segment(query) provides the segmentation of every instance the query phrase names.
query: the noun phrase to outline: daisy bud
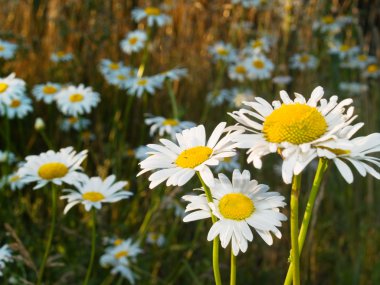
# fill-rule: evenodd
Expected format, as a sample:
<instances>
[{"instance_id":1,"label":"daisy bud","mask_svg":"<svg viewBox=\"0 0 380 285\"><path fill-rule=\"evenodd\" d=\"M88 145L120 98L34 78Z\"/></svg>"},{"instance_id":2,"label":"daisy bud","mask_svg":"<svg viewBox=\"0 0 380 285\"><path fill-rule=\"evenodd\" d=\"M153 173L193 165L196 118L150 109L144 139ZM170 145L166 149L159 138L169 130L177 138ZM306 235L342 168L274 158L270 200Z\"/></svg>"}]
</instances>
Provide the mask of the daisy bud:
<instances>
[{"instance_id":1,"label":"daisy bud","mask_svg":"<svg viewBox=\"0 0 380 285\"><path fill-rule=\"evenodd\" d=\"M35 121L34 127L36 131L41 131L45 129L45 124L42 118L38 117Z\"/></svg>"}]
</instances>

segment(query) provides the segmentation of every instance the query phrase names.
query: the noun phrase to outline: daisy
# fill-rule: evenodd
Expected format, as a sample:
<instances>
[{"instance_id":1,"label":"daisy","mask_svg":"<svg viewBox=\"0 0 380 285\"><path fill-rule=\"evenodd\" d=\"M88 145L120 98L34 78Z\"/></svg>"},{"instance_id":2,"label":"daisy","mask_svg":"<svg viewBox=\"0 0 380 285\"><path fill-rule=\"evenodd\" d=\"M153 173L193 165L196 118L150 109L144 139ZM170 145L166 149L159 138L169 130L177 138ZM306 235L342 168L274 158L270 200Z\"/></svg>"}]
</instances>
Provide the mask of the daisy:
<instances>
[{"instance_id":1,"label":"daisy","mask_svg":"<svg viewBox=\"0 0 380 285\"><path fill-rule=\"evenodd\" d=\"M81 171L82 169L80 165L87 157L87 150L77 153L73 149L73 147L67 147L61 149L57 152L50 150L39 155L33 155L25 157L26 163L21 166L17 173L21 178L24 183L38 182L34 189L38 189L44 186L50 182L57 185L62 185L63 182L74 186L83 180L85 175Z\"/></svg>"},{"instance_id":2,"label":"daisy","mask_svg":"<svg viewBox=\"0 0 380 285\"><path fill-rule=\"evenodd\" d=\"M166 139L160 139L161 145L155 144L149 144L148 147L153 150L149 152L149 157L138 164L142 169L137 176L149 171L156 170L149 178L151 190L155 187L166 180L166 186L183 186L194 176L197 171L207 185L214 183L213 175L209 167L218 165L220 161L227 157L234 156L236 143L232 143L232 139L236 138L240 131L228 133L221 139L222 134L228 130L225 127L227 123L221 122L215 129L206 143L206 131L203 125L188 129L176 134L178 145Z\"/></svg>"},{"instance_id":3,"label":"daisy","mask_svg":"<svg viewBox=\"0 0 380 285\"><path fill-rule=\"evenodd\" d=\"M108 74L113 73L125 67L123 63L121 61L117 62L107 59L102 59L100 62L99 67L100 71L102 74L104 76Z\"/></svg>"},{"instance_id":4,"label":"daisy","mask_svg":"<svg viewBox=\"0 0 380 285\"><path fill-rule=\"evenodd\" d=\"M17 161L16 158L15 154L9 151L1 151L0 149L0 163L8 163L6 164L10 165L16 162Z\"/></svg>"},{"instance_id":5,"label":"daisy","mask_svg":"<svg viewBox=\"0 0 380 285\"><path fill-rule=\"evenodd\" d=\"M290 68L293 69L302 71L315 69L318 65L318 61L317 57L307 53L303 53L301 54L294 54L290 59Z\"/></svg>"},{"instance_id":6,"label":"daisy","mask_svg":"<svg viewBox=\"0 0 380 285\"><path fill-rule=\"evenodd\" d=\"M339 90L346 92L349 96L356 95L364 94L368 92L368 85L359 83L357 82L342 82L340 83L339 84Z\"/></svg>"},{"instance_id":7,"label":"daisy","mask_svg":"<svg viewBox=\"0 0 380 285\"><path fill-rule=\"evenodd\" d=\"M147 158L148 156L148 154L151 149L144 145L138 147L134 150L132 150L133 154L138 161L141 161Z\"/></svg>"},{"instance_id":8,"label":"daisy","mask_svg":"<svg viewBox=\"0 0 380 285\"><path fill-rule=\"evenodd\" d=\"M128 54L135 53L141 51L144 47L147 40L147 35L145 31L136 30L136 31L129 32L125 37L120 43L120 48L121 46L122 51Z\"/></svg>"},{"instance_id":9,"label":"daisy","mask_svg":"<svg viewBox=\"0 0 380 285\"><path fill-rule=\"evenodd\" d=\"M51 54L50 59L54 62L56 63L61 62L67 62L72 60L73 58L73 54L68 52L61 51L57 51L57 52Z\"/></svg>"},{"instance_id":10,"label":"daisy","mask_svg":"<svg viewBox=\"0 0 380 285\"><path fill-rule=\"evenodd\" d=\"M13 58L15 53L17 49L17 45L9 42L8 41L0 40L0 58L6 59L10 59Z\"/></svg>"},{"instance_id":11,"label":"daisy","mask_svg":"<svg viewBox=\"0 0 380 285\"><path fill-rule=\"evenodd\" d=\"M160 76L152 76L148 77L134 78L127 81L126 86L128 94L132 95L136 95L137 97L141 97L144 93L145 92L151 95L153 95L156 91L156 89L162 88L163 80L164 79Z\"/></svg>"},{"instance_id":12,"label":"daisy","mask_svg":"<svg viewBox=\"0 0 380 285\"><path fill-rule=\"evenodd\" d=\"M361 69L361 70L365 69L368 65L376 63L376 57L367 55L368 54L361 54L355 55L349 58L347 62L343 62L341 63L341 67L348 68L354 68Z\"/></svg>"},{"instance_id":13,"label":"daisy","mask_svg":"<svg viewBox=\"0 0 380 285\"><path fill-rule=\"evenodd\" d=\"M146 18L147 19L147 23L149 27L153 27L155 24L160 27L168 24L171 23L171 17L163 13L162 12L159 8L150 6L151 7L146 7L145 9L137 8L133 9L132 12L132 17L136 22L140 22L142 20Z\"/></svg>"},{"instance_id":14,"label":"daisy","mask_svg":"<svg viewBox=\"0 0 380 285\"><path fill-rule=\"evenodd\" d=\"M12 253L8 245L3 245L0 249L0 276L3 276L3 270L5 267L7 265L5 264L13 261L12 257Z\"/></svg>"},{"instance_id":15,"label":"daisy","mask_svg":"<svg viewBox=\"0 0 380 285\"><path fill-rule=\"evenodd\" d=\"M232 99L233 101L234 96L231 91L232 90L226 89L221 89L223 90L210 92L207 95L206 99L211 105L212 106L219 106L225 103L231 103Z\"/></svg>"},{"instance_id":16,"label":"daisy","mask_svg":"<svg viewBox=\"0 0 380 285\"><path fill-rule=\"evenodd\" d=\"M69 130L81 131L86 129L91 125L91 121L88 119L80 117L76 117L74 116L72 117L64 118L60 126L63 131L71 131Z\"/></svg>"},{"instance_id":17,"label":"daisy","mask_svg":"<svg viewBox=\"0 0 380 285\"><path fill-rule=\"evenodd\" d=\"M55 99L55 97L61 89L61 85L60 84L48 82L48 83L36 85L33 89L32 92L33 96L35 97L37 101L42 101L47 104L51 104Z\"/></svg>"},{"instance_id":18,"label":"daisy","mask_svg":"<svg viewBox=\"0 0 380 285\"><path fill-rule=\"evenodd\" d=\"M282 176L285 183L291 183L293 175L298 175L317 156L317 150L330 147L331 142L338 139L336 135L342 128L348 125L357 117L353 115L353 107L345 108L352 103L352 99L346 99L338 103L338 96L332 96L329 101L322 99L324 92L322 87L317 87L313 91L308 101L301 94L295 93L296 97L294 101L289 98L288 94L284 91L280 91L280 96L283 102L277 101L272 102L273 107L264 99L256 97L254 102L244 102L246 106L254 110L241 109L230 114L233 118L245 128L248 133L239 135L233 140L238 141L241 148L248 148L248 163L252 163L257 168L261 168L262 164L261 157L271 153L279 152L283 156Z\"/></svg>"},{"instance_id":19,"label":"daisy","mask_svg":"<svg viewBox=\"0 0 380 285\"><path fill-rule=\"evenodd\" d=\"M334 43L330 48L329 53L334 55L338 55L340 59L345 59L353 56L359 53L360 49L358 46L354 46L337 42L338 43Z\"/></svg>"},{"instance_id":20,"label":"daisy","mask_svg":"<svg viewBox=\"0 0 380 285\"><path fill-rule=\"evenodd\" d=\"M231 80L235 80L240 82L244 82L247 78L248 69L247 68L244 64L240 63L236 63L236 64L231 65L228 70L228 75Z\"/></svg>"},{"instance_id":21,"label":"daisy","mask_svg":"<svg viewBox=\"0 0 380 285\"><path fill-rule=\"evenodd\" d=\"M313 30L319 30L324 33L327 32L337 33L338 32L342 29L342 23L338 21L337 20L334 16L330 15L325 15L327 16L323 16L320 21L317 21L313 23Z\"/></svg>"},{"instance_id":22,"label":"daisy","mask_svg":"<svg viewBox=\"0 0 380 285\"><path fill-rule=\"evenodd\" d=\"M64 188L63 192L68 194L61 197L61 199L67 199L68 203L64 210L64 215L75 205L80 203L84 205L86 211L90 211L92 207L96 209L101 209L103 203L112 203L120 201L120 200L129 198L133 193L124 190L124 186L128 185L126 181L115 182L116 177L112 175L103 180L99 177L90 177L92 178L86 177L81 181L83 185L77 186L77 190L65 189Z\"/></svg>"},{"instance_id":23,"label":"daisy","mask_svg":"<svg viewBox=\"0 0 380 285\"><path fill-rule=\"evenodd\" d=\"M7 177L7 182L9 185L11 190L13 191L17 190L21 190L26 184L20 177L17 172L15 172Z\"/></svg>"},{"instance_id":24,"label":"daisy","mask_svg":"<svg viewBox=\"0 0 380 285\"><path fill-rule=\"evenodd\" d=\"M159 246L157 247L161 247L163 246L165 242L165 238L162 234L150 232L151 233L148 233L146 240L148 244L155 245Z\"/></svg>"},{"instance_id":25,"label":"daisy","mask_svg":"<svg viewBox=\"0 0 380 285\"><path fill-rule=\"evenodd\" d=\"M213 45L209 47L209 53L214 57L212 58L216 61L220 61L219 60L224 62L229 63L236 61L237 57L236 51L235 50L230 43L218 42Z\"/></svg>"},{"instance_id":26,"label":"daisy","mask_svg":"<svg viewBox=\"0 0 380 285\"><path fill-rule=\"evenodd\" d=\"M254 228L261 238L269 245L273 244L272 232L277 238L281 238L281 233L278 229L287 218L286 216L279 212L279 208L286 206L285 198L276 192L268 192L269 188L267 185L260 184L255 180L250 180L250 171L244 170L241 174L239 170L235 169L232 176L232 182L223 174L218 175L219 179L215 179L214 186L210 189L213 199L213 203L208 203L205 195L187 195L182 198L189 203L185 210L188 214L184 217L183 221L188 222L212 217L211 213L217 217L218 221L214 223L209 232L207 238L209 242L214 239L219 235L222 247L225 248L231 243L232 251L236 257L240 251L244 253L248 247L248 241L253 241L253 235L250 227Z\"/></svg>"},{"instance_id":27,"label":"daisy","mask_svg":"<svg viewBox=\"0 0 380 285\"><path fill-rule=\"evenodd\" d=\"M1 115L5 115L10 119L12 119L16 118L20 119L24 118L27 114L33 111L32 103L31 99L25 96L21 96L17 98L16 97L11 100L8 104L6 104L2 111L0 108L0 111Z\"/></svg>"},{"instance_id":28,"label":"daisy","mask_svg":"<svg viewBox=\"0 0 380 285\"><path fill-rule=\"evenodd\" d=\"M169 80L176 81L187 76L188 74L188 70L185 68L175 68L161 73L160 76L161 74L164 78L164 80Z\"/></svg>"},{"instance_id":29,"label":"daisy","mask_svg":"<svg viewBox=\"0 0 380 285\"><path fill-rule=\"evenodd\" d=\"M184 130L185 129L191 128L196 126L195 123L187 121L182 121L182 122L176 119L169 118L165 118L160 116L155 116L157 117L150 117L146 119L145 118L145 123L149 126L150 124L150 136L154 136L157 132L160 137L162 137L165 135L170 135L171 139L174 140L176 133L178 133Z\"/></svg>"},{"instance_id":30,"label":"daisy","mask_svg":"<svg viewBox=\"0 0 380 285\"><path fill-rule=\"evenodd\" d=\"M248 70L248 72L247 76L249 79L253 80L260 79L258 80L270 78L274 67L273 63L267 57L262 54L256 54L249 58L244 61L244 64Z\"/></svg>"},{"instance_id":31,"label":"daisy","mask_svg":"<svg viewBox=\"0 0 380 285\"><path fill-rule=\"evenodd\" d=\"M241 107L244 101L253 101L255 97L255 96L252 90L247 88L248 89L244 89L234 88L232 90L233 97L230 103L231 103L231 106L236 107Z\"/></svg>"},{"instance_id":32,"label":"daisy","mask_svg":"<svg viewBox=\"0 0 380 285\"><path fill-rule=\"evenodd\" d=\"M93 91L91 87L85 87L82 83L78 86L70 86L61 90L57 95L56 99L58 107L61 112L66 115L75 116L81 115L86 113L90 113L92 108L97 106L100 100L100 96L99 93Z\"/></svg>"},{"instance_id":33,"label":"daisy","mask_svg":"<svg viewBox=\"0 0 380 285\"><path fill-rule=\"evenodd\" d=\"M231 172L235 169L240 169L239 157L240 156L236 155L232 157L227 157L222 160L215 168L215 172L218 173L225 171L227 172Z\"/></svg>"},{"instance_id":34,"label":"daisy","mask_svg":"<svg viewBox=\"0 0 380 285\"><path fill-rule=\"evenodd\" d=\"M380 77L380 69L378 64L371 64L367 66L364 72L364 77L369 78L376 78Z\"/></svg>"},{"instance_id":35,"label":"daisy","mask_svg":"<svg viewBox=\"0 0 380 285\"><path fill-rule=\"evenodd\" d=\"M272 79L272 82L275 84L280 85L284 86L282 85L287 85L293 80L291 76L286 76L287 75L283 76L277 76Z\"/></svg>"},{"instance_id":36,"label":"daisy","mask_svg":"<svg viewBox=\"0 0 380 285\"><path fill-rule=\"evenodd\" d=\"M244 49L244 54L251 56L256 53L269 52L271 44L270 40L268 38L264 37L262 37L262 38L250 41L249 46Z\"/></svg>"},{"instance_id":37,"label":"daisy","mask_svg":"<svg viewBox=\"0 0 380 285\"><path fill-rule=\"evenodd\" d=\"M119 88L123 90L125 90L126 89L128 85L128 81L137 77L137 71L134 69L127 67L123 67L113 72L104 75L107 82L111 85L117 86Z\"/></svg>"},{"instance_id":38,"label":"daisy","mask_svg":"<svg viewBox=\"0 0 380 285\"><path fill-rule=\"evenodd\" d=\"M3 103L8 104L10 103L12 99L20 97L25 95L25 89L26 91L25 82L26 81L16 78L15 73L11 73L11 74L4 78L0 78L0 104Z\"/></svg>"}]
</instances>

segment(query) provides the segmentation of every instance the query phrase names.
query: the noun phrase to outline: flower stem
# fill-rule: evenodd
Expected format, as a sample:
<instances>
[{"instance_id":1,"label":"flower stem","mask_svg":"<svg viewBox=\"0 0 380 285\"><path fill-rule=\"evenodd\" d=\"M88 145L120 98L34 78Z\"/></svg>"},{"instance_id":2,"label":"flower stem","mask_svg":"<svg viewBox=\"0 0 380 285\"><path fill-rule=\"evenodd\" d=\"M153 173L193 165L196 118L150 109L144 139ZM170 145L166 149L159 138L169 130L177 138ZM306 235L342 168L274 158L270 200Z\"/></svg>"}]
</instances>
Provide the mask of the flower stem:
<instances>
[{"instance_id":1,"label":"flower stem","mask_svg":"<svg viewBox=\"0 0 380 285\"><path fill-rule=\"evenodd\" d=\"M95 209L93 209L91 210L92 220L92 234L91 253L89 265L87 269L85 280L83 284L86 285L88 284L91 275L95 257L96 245L96 214Z\"/></svg>"},{"instance_id":2,"label":"flower stem","mask_svg":"<svg viewBox=\"0 0 380 285\"><path fill-rule=\"evenodd\" d=\"M178 119L178 112L176 100L172 84L173 83L168 80L167 81L167 85L169 96L171 101L173 116L174 119Z\"/></svg>"},{"instance_id":3,"label":"flower stem","mask_svg":"<svg viewBox=\"0 0 380 285\"><path fill-rule=\"evenodd\" d=\"M53 237L55 228L56 221L57 203L57 190L53 183L52 186L52 190L51 188L52 196L52 218L48 236L48 238L42 262L40 266L38 274L37 285L41 285L45 268L48 256L50 252Z\"/></svg>"},{"instance_id":4,"label":"flower stem","mask_svg":"<svg viewBox=\"0 0 380 285\"><path fill-rule=\"evenodd\" d=\"M230 272L230 285L236 285L236 257L233 253L232 248L231 246L231 263L230 267L231 265Z\"/></svg>"},{"instance_id":5,"label":"flower stem","mask_svg":"<svg viewBox=\"0 0 380 285\"><path fill-rule=\"evenodd\" d=\"M327 169L328 165L328 160L321 158L319 161L318 167L316 172L311 190L304 215L300 231L298 239L299 247L299 253L301 254L305 240L311 218L312 213L315 202L320 186L323 177ZM285 280L284 285L291 285L293 278L293 262L291 262L288 269L287 275Z\"/></svg>"},{"instance_id":6,"label":"flower stem","mask_svg":"<svg viewBox=\"0 0 380 285\"><path fill-rule=\"evenodd\" d=\"M213 267L215 283L217 285L221 285L221 279L219 267L219 237L215 237L213 241ZM204 190L207 198L208 202L213 202L212 195L210 189L207 187L199 173L200 172L196 172ZM216 217L211 213L212 222L215 223L216 221Z\"/></svg>"},{"instance_id":7,"label":"flower stem","mask_svg":"<svg viewBox=\"0 0 380 285\"><path fill-rule=\"evenodd\" d=\"M294 176L292 185L291 194L291 215L290 213L291 218L290 222L291 232L291 261L293 264L293 285L300 285L300 267L299 254L298 235L299 231L298 224L298 219L299 197L299 193L301 181L301 174Z\"/></svg>"}]
</instances>

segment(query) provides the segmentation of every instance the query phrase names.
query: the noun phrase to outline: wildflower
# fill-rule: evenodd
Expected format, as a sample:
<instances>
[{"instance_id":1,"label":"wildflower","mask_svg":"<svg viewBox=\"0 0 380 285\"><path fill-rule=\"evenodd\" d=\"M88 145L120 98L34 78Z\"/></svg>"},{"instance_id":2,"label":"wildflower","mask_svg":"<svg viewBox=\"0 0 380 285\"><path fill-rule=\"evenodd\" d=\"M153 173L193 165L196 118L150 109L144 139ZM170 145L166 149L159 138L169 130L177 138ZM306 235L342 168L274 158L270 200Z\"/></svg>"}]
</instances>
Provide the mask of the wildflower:
<instances>
[{"instance_id":1,"label":"wildflower","mask_svg":"<svg viewBox=\"0 0 380 285\"><path fill-rule=\"evenodd\" d=\"M61 62L67 62L72 60L73 58L73 54L68 52L61 51L57 51L57 52L52 53L50 57L51 60L56 63Z\"/></svg>"},{"instance_id":2,"label":"wildflower","mask_svg":"<svg viewBox=\"0 0 380 285\"><path fill-rule=\"evenodd\" d=\"M341 67L348 68L356 68L362 70L366 69L366 68L368 65L376 63L376 57L361 53L361 54L354 55L347 60L346 62L342 62L341 65Z\"/></svg>"},{"instance_id":3,"label":"wildflower","mask_svg":"<svg viewBox=\"0 0 380 285\"><path fill-rule=\"evenodd\" d=\"M232 157L227 157L222 160L215 168L215 172L218 173L225 171L227 172L231 172L235 169L239 169L240 167L239 159L238 155L236 155Z\"/></svg>"},{"instance_id":4,"label":"wildflower","mask_svg":"<svg viewBox=\"0 0 380 285\"><path fill-rule=\"evenodd\" d=\"M252 90L247 88L246 89L242 89L234 88L231 90L232 92L233 97L231 101L231 106L237 107L241 107L244 101L253 101L255 97L255 96Z\"/></svg>"},{"instance_id":5,"label":"wildflower","mask_svg":"<svg viewBox=\"0 0 380 285\"><path fill-rule=\"evenodd\" d=\"M337 42L335 43L333 43L329 51L330 54L338 55L340 59L345 59L353 56L359 53L360 49L358 46L354 46Z\"/></svg>"},{"instance_id":6,"label":"wildflower","mask_svg":"<svg viewBox=\"0 0 380 285\"><path fill-rule=\"evenodd\" d=\"M340 83L339 84L339 88L340 90L345 92L347 95L351 95L350 96L363 94L368 92L368 85L359 83L357 82L342 82Z\"/></svg>"},{"instance_id":7,"label":"wildflower","mask_svg":"<svg viewBox=\"0 0 380 285\"><path fill-rule=\"evenodd\" d=\"M364 77L369 78L376 78L380 77L380 69L378 65L376 64L371 64L367 66L364 72Z\"/></svg>"},{"instance_id":8,"label":"wildflower","mask_svg":"<svg viewBox=\"0 0 380 285\"><path fill-rule=\"evenodd\" d=\"M134 69L127 67L123 67L111 73L106 74L105 77L106 81L110 84L116 86L120 89L124 90L127 89L128 84L128 80L135 79L137 75L137 71Z\"/></svg>"},{"instance_id":9,"label":"wildflower","mask_svg":"<svg viewBox=\"0 0 380 285\"><path fill-rule=\"evenodd\" d=\"M147 19L147 23L149 27L153 27L155 24L160 27L168 24L171 23L171 17L163 13L162 12L160 8L149 6L151 7L146 7L145 9L137 8L133 9L132 12L132 18L137 22L139 22L143 20L143 19Z\"/></svg>"},{"instance_id":10,"label":"wildflower","mask_svg":"<svg viewBox=\"0 0 380 285\"><path fill-rule=\"evenodd\" d=\"M29 113L33 110L32 103L31 99L25 96L21 96L19 97L15 97L9 102L5 104L4 108L0 108L0 113L1 115L5 115L10 119L18 118L19 119L23 118Z\"/></svg>"},{"instance_id":11,"label":"wildflower","mask_svg":"<svg viewBox=\"0 0 380 285\"><path fill-rule=\"evenodd\" d=\"M7 182L9 185L11 190L13 191L17 190L21 190L26 184L21 178L16 171L15 173L13 173L7 177Z\"/></svg>"},{"instance_id":12,"label":"wildflower","mask_svg":"<svg viewBox=\"0 0 380 285\"><path fill-rule=\"evenodd\" d=\"M112 61L108 59L102 59L100 62L99 69L103 76L105 76L109 74L111 74L125 67L123 63L121 61L117 62Z\"/></svg>"},{"instance_id":13,"label":"wildflower","mask_svg":"<svg viewBox=\"0 0 380 285\"><path fill-rule=\"evenodd\" d=\"M5 267L7 265L5 264L13 261L12 257L12 253L8 245L3 245L0 249L0 276L3 276L3 270Z\"/></svg>"},{"instance_id":14,"label":"wildflower","mask_svg":"<svg viewBox=\"0 0 380 285\"><path fill-rule=\"evenodd\" d=\"M37 101L42 101L47 104L51 104L55 99L55 97L59 92L61 90L61 86L60 84L48 82L49 83L35 85L32 91L33 96L35 97Z\"/></svg>"},{"instance_id":15,"label":"wildflower","mask_svg":"<svg viewBox=\"0 0 380 285\"><path fill-rule=\"evenodd\" d=\"M120 42L120 46L123 52L129 54L141 51L144 47L147 39L147 33L143 31L137 30L131 32L127 34L125 38Z\"/></svg>"},{"instance_id":16,"label":"wildflower","mask_svg":"<svg viewBox=\"0 0 380 285\"><path fill-rule=\"evenodd\" d=\"M163 78L160 76L152 76L148 77L134 78L127 81L126 86L128 94L132 95L136 95L137 97L141 97L144 93L145 92L152 95L156 92L156 89L158 89L162 87L163 82Z\"/></svg>"},{"instance_id":17,"label":"wildflower","mask_svg":"<svg viewBox=\"0 0 380 285\"><path fill-rule=\"evenodd\" d=\"M17 49L17 44L11 43L7 41L3 40L0 40L0 58L7 59L5 60L13 58Z\"/></svg>"},{"instance_id":18,"label":"wildflower","mask_svg":"<svg viewBox=\"0 0 380 285\"><path fill-rule=\"evenodd\" d=\"M15 77L15 73L11 73L11 74L4 78L0 78L0 104L10 104L12 100L12 99L16 99L22 96L25 96L25 82L22 80Z\"/></svg>"},{"instance_id":19,"label":"wildflower","mask_svg":"<svg viewBox=\"0 0 380 285\"><path fill-rule=\"evenodd\" d=\"M262 79L266 79L271 77L271 74L274 68L274 66L272 62L265 55L261 54L256 54L251 57L246 59L244 63L248 71L247 77L252 80Z\"/></svg>"},{"instance_id":20,"label":"wildflower","mask_svg":"<svg viewBox=\"0 0 380 285\"><path fill-rule=\"evenodd\" d=\"M301 54L294 54L290 59L290 68L297 70L303 71L306 70L310 70L315 69L318 65L318 61L317 57L307 53L303 53Z\"/></svg>"},{"instance_id":21,"label":"wildflower","mask_svg":"<svg viewBox=\"0 0 380 285\"><path fill-rule=\"evenodd\" d=\"M247 69L245 65L241 63L236 63L238 64L234 64L229 67L228 72L229 77L231 80L235 80L240 82L244 82L247 78L248 69Z\"/></svg>"},{"instance_id":22,"label":"wildflower","mask_svg":"<svg viewBox=\"0 0 380 285\"><path fill-rule=\"evenodd\" d=\"M153 245L157 245L159 247L163 246L165 242L165 238L162 234L150 232L151 233L148 233L146 241L148 241L146 242Z\"/></svg>"},{"instance_id":23,"label":"wildflower","mask_svg":"<svg viewBox=\"0 0 380 285\"><path fill-rule=\"evenodd\" d=\"M237 55L235 50L232 46L232 45L227 43L227 44L223 42L218 42L213 45L209 47L209 52L213 57L214 61L218 61L220 60L224 62L229 63L236 61L237 57Z\"/></svg>"},{"instance_id":24,"label":"wildflower","mask_svg":"<svg viewBox=\"0 0 380 285\"><path fill-rule=\"evenodd\" d=\"M78 131L82 131L86 129L91 125L91 121L90 120L85 118L72 116L73 117L70 117L64 118L60 126L63 131L68 131L73 130Z\"/></svg>"},{"instance_id":25,"label":"wildflower","mask_svg":"<svg viewBox=\"0 0 380 285\"><path fill-rule=\"evenodd\" d=\"M165 135L169 135L173 141L174 137L175 138L176 133L178 133L186 129L193 127L195 127L195 123L187 121L180 121L176 119L170 118L166 118L159 116L155 116L157 117L150 117L144 120L147 125L151 125L150 130L150 135L153 136L156 132L161 138Z\"/></svg>"}]
</instances>

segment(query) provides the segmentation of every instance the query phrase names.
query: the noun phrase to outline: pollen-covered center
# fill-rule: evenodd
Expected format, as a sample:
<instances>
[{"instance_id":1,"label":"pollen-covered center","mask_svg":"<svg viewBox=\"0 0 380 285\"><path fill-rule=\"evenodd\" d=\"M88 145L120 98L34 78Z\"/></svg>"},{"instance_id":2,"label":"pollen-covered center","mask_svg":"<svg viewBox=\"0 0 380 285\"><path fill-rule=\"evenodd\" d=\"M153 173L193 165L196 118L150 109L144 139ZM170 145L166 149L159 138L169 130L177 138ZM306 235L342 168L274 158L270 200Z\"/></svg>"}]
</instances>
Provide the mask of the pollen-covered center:
<instances>
[{"instance_id":1,"label":"pollen-covered center","mask_svg":"<svg viewBox=\"0 0 380 285\"><path fill-rule=\"evenodd\" d=\"M75 94L70 95L69 99L71 101L69 102L75 103L83 101L84 97L82 94L77 93Z\"/></svg>"},{"instance_id":2,"label":"pollen-covered center","mask_svg":"<svg viewBox=\"0 0 380 285\"><path fill-rule=\"evenodd\" d=\"M263 69L265 65L263 61L261 60L255 60L252 62L252 66L256 68L257 69Z\"/></svg>"},{"instance_id":3,"label":"pollen-covered center","mask_svg":"<svg viewBox=\"0 0 380 285\"><path fill-rule=\"evenodd\" d=\"M138 39L137 37L132 37L128 40L129 44L134 45L137 43Z\"/></svg>"},{"instance_id":4,"label":"pollen-covered center","mask_svg":"<svg viewBox=\"0 0 380 285\"><path fill-rule=\"evenodd\" d=\"M238 220L242 220L250 217L255 210L254 204L252 200L244 194L238 193L231 193L223 196L219 203L219 211L225 218L229 219Z\"/></svg>"},{"instance_id":5,"label":"pollen-covered center","mask_svg":"<svg viewBox=\"0 0 380 285\"><path fill-rule=\"evenodd\" d=\"M98 202L106 198L105 197L102 193L101 193L93 191L89 191L91 192L87 192L82 195L82 198L85 200L93 202Z\"/></svg>"},{"instance_id":6,"label":"pollen-covered center","mask_svg":"<svg viewBox=\"0 0 380 285\"><path fill-rule=\"evenodd\" d=\"M367 67L367 72L372 73L374 73L378 71L379 69L377 65L376 64L372 64Z\"/></svg>"},{"instance_id":7,"label":"pollen-covered center","mask_svg":"<svg viewBox=\"0 0 380 285\"><path fill-rule=\"evenodd\" d=\"M224 48L225 47L220 47L216 48L217 55L218 54L222 56L227 56L229 54L229 50Z\"/></svg>"},{"instance_id":8,"label":"pollen-covered center","mask_svg":"<svg viewBox=\"0 0 380 285\"><path fill-rule=\"evenodd\" d=\"M304 55L300 56L299 60L301 63L305 63L309 62L310 57L307 55Z\"/></svg>"},{"instance_id":9,"label":"pollen-covered center","mask_svg":"<svg viewBox=\"0 0 380 285\"><path fill-rule=\"evenodd\" d=\"M141 79L137 81L137 84L140 86L146 86L148 82L146 79Z\"/></svg>"},{"instance_id":10,"label":"pollen-covered center","mask_svg":"<svg viewBox=\"0 0 380 285\"><path fill-rule=\"evenodd\" d=\"M49 85L47 85L43 87L43 90L44 94L51 95L57 92L57 88L54 88L56 87Z\"/></svg>"},{"instance_id":11,"label":"pollen-covered center","mask_svg":"<svg viewBox=\"0 0 380 285\"><path fill-rule=\"evenodd\" d=\"M21 101L17 99L13 99L10 104L10 107L13 108L17 108L21 105Z\"/></svg>"},{"instance_id":12,"label":"pollen-covered center","mask_svg":"<svg viewBox=\"0 0 380 285\"><path fill-rule=\"evenodd\" d=\"M153 7L148 7L145 9L145 13L150 16L157 16L161 14L161 12L159 8Z\"/></svg>"},{"instance_id":13,"label":"pollen-covered center","mask_svg":"<svg viewBox=\"0 0 380 285\"><path fill-rule=\"evenodd\" d=\"M5 50L4 46L1 46L0 44L0 51L4 51Z\"/></svg>"},{"instance_id":14,"label":"pollen-covered center","mask_svg":"<svg viewBox=\"0 0 380 285\"><path fill-rule=\"evenodd\" d=\"M212 153L213 150L211 148L204 146L199 146L191 148L190 148L181 152L175 161L176 165L183 168L194 168L198 166L204 162L209 158Z\"/></svg>"},{"instance_id":15,"label":"pollen-covered center","mask_svg":"<svg viewBox=\"0 0 380 285\"><path fill-rule=\"evenodd\" d=\"M246 74L247 71L245 67L241 65L239 65L235 67L235 72L239 74Z\"/></svg>"},{"instance_id":16,"label":"pollen-covered center","mask_svg":"<svg viewBox=\"0 0 380 285\"><path fill-rule=\"evenodd\" d=\"M48 180L52 180L52 179L64 177L68 172L68 167L64 164L60 162L48 162L50 163L46 163L39 167L38 174L42 179Z\"/></svg>"},{"instance_id":17,"label":"pollen-covered center","mask_svg":"<svg viewBox=\"0 0 380 285\"><path fill-rule=\"evenodd\" d=\"M0 93L1 93L5 92L8 88L8 84L4 83L0 83Z\"/></svg>"},{"instance_id":18,"label":"pollen-covered center","mask_svg":"<svg viewBox=\"0 0 380 285\"><path fill-rule=\"evenodd\" d=\"M259 40L258 40L254 42L253 41L252 46L254 48L258 48L263 46L263 43Z\"/></svg>"},{"instance_id":19,"label":"pollen-covered center","mask_svg":"<svg viewBox=\"0 0 380 285\"><path fill-rule=\"evenodd\" d=\"M115 258L117 259L121 259L120 258L128 256L128 251L124 250L120 251L115 254Z\"/></svg>"},{"instance_id":20,"label":"pollen-covered center","mask_svg":"<svg viewBox=\"0 0 380 285\"><path fill-rule=\"evenodd\" d=\"M117 63L110 63L109 66L110 69L113 70L118 70L119 68L119 64Z\"/></svg>"},{"instance_id":21,"label":"pollen-covered center","mask_svg":"<svg viewBox=\"0 0 380 285\"><path fill-rule=\"evenodd\" d=\"M333 16L329 15L327 16L326 16L322 18L322 22L325 24L331 24L335 22L335 20Z\"/></svg>"},{"instance_id":22,"label":"pollen-covered center","mask_svg":"<svg viewBox=\"0 0 380 285\"><path fill-rule=\"evenodd\" d=\"M173 119L167 119L163 121L163 125L166 126L177 126L179 124L178 121L179 120Z\"/></svg>"},{"instance_id":23,"label":"pollen-covered center","mask_svg":"<svg viewBox=\"0 0 380 285\"><path fill-rule=\"evenodd\" d=\"M313 141L321 137L327 130L328 126L326 120L316 108L306 105L297 103L288 105L283 104L281 107L273 111L270 115L266 117L263 126L263 133L268 142L276 143L287 142L297 145Z\"/></svg>"}]
</instances>

